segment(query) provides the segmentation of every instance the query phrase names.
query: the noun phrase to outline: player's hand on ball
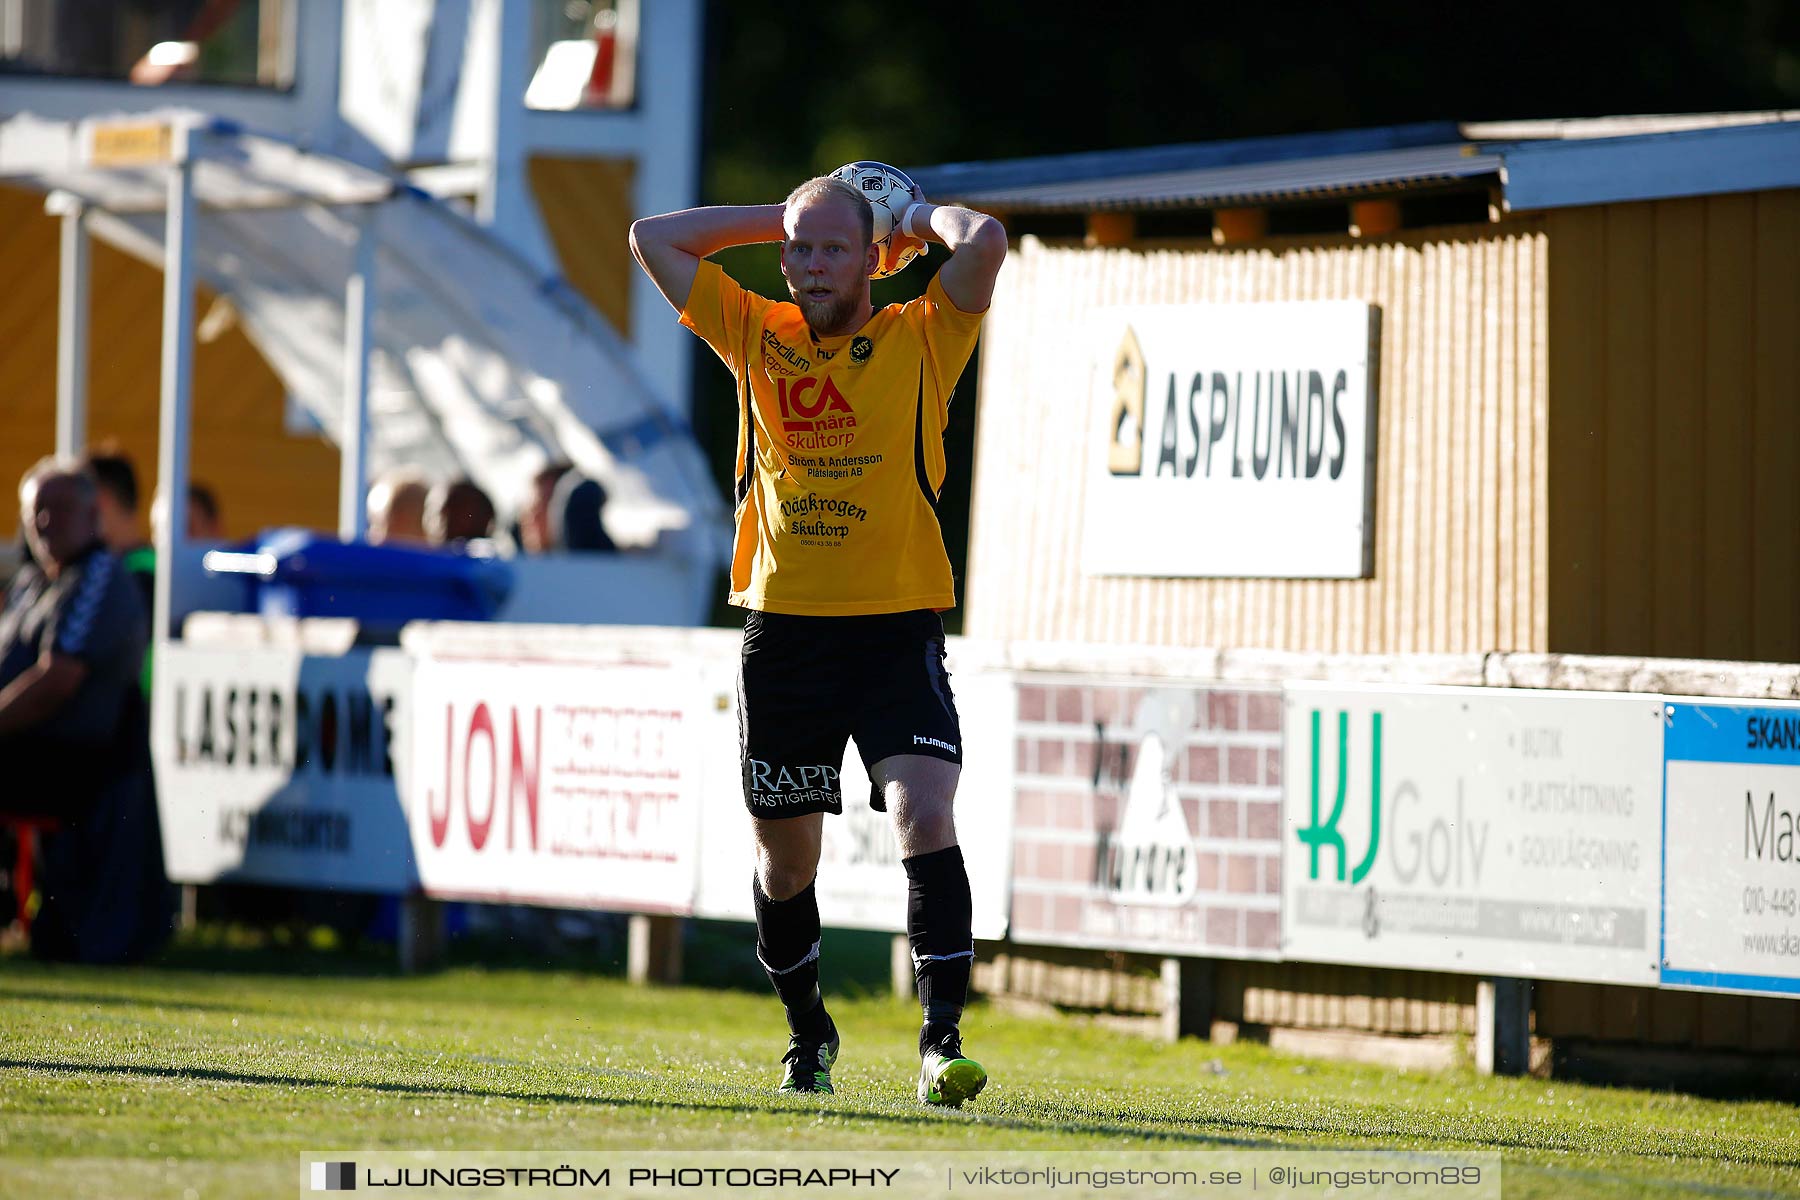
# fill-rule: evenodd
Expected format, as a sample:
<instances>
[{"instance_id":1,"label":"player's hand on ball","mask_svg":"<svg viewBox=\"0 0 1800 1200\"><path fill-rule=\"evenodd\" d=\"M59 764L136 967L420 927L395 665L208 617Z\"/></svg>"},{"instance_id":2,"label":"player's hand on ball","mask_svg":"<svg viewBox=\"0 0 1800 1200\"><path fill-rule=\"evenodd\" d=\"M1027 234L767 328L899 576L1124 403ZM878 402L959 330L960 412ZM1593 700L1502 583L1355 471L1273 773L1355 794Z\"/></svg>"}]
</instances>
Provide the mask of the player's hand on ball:
<instances>
[{"instance_id":1,"label":"player's hand on ball","mask_svg":"<svg viewBox=\"0 0 1800 1200\"><path fill-rule=\"evenodd\" d=\"M898 169L879 162L865 160L846 164L830 174L850 185L869 203L874 215L873 237L878 253L877 267L871 275L873 279L885 278L901 270L917 256L926 252L926 244L922 239L906 236L900 227L906 209L913 203L923 199L922 192L913 181Z\"/></svg>"}]
</instances>

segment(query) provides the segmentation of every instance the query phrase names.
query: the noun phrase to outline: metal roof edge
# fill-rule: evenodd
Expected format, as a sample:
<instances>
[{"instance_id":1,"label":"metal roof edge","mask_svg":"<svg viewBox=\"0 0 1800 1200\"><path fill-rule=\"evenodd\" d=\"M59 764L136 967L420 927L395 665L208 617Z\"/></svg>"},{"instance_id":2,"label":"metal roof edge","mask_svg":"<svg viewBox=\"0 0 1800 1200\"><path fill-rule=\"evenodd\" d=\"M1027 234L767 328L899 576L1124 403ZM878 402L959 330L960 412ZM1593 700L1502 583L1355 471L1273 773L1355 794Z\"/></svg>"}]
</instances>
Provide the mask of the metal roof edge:
<instances>
[{"instance_id":1,"label":"metal roof edge","mask_svg":"<svg viewBox=\"0 0 1800 1200\"><path fill-rule=\"evenodd\" d=\"M1460 130L1464 137L1473 142L1518 142L1540 140L1582 140L1716 129L1746 125L1800 121L1800 110L1756 110L1750 111L1677 114L1614 115L1602 117L1505 120L1461 123Z\"/></svg>"},{"instance_id":2,"label":"metal roof edge","mask_svg":"<svg viewBox=\"0 0 1800 1200\"><path fill-rule=\"evenodd\" d=\"M962 196L977 192L1210 167L1284 161L1460 142L1464 140L1455 121L1437 121L1364 129L1293 134L1012 159L941 164L906 169L927 195Z\"/></svg>"},{"instance_id":3,"label":"metal roof edge","mask_svg":"<svg viewBox=\"0 0 1800 1200\"><path fill-rule=\"evenodd\" d=\"M1605 139L1530 142L1485 148L1504 158L1503 193L1507 211L1524 211L1713 194L1800 187L1800 123L1782 122Z\"/></svg>"}]
</instances>

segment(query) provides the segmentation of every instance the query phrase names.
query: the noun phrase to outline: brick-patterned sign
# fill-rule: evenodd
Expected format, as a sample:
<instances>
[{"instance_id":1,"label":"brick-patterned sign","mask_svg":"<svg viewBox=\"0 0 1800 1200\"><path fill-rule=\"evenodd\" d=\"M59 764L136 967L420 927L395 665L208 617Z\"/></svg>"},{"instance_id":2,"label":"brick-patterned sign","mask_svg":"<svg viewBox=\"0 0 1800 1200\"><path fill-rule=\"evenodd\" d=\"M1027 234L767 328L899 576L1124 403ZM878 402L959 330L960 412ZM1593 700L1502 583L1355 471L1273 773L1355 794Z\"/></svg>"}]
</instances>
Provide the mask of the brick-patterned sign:
<instances>
[{"instance_id":1,"label":"brick-patterned sign","mask_svg":"<svg viewBox=\"0 0 1800 1200\"><path fill-rule=\"evenodd\" d=\"M1279 690L1023 676L1019 678L1011 932L1018 942L1230 958L1274 958L1278 950L1281 809L1281 696Z\"/></svg>"}]
</instances>

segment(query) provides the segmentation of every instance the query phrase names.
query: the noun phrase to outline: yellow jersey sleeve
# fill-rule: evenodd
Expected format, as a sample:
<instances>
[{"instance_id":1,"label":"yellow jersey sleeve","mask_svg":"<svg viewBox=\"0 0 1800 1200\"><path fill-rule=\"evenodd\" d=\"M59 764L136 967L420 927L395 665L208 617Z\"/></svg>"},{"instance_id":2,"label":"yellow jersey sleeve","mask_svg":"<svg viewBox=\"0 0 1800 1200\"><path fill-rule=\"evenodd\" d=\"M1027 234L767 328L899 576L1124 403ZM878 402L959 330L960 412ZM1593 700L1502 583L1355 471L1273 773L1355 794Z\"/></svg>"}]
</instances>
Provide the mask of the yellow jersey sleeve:
<instances>
[{"instance_id":1,"label":"yellow jersey sleeve","mask_svg":"<svg viewBox=\"0 0 1800 1200\"><path fill-rule=\"evenodd\" d=\"M680 316L680 323L695 332L711 347L735 376L742 372L766 310L775 302L745 289L723 271L717 263L702 259Z\"/></svg>"},{"instance_id":2,"label":"yellow jersey sleeve","mask_svg":"<svg viewBox=\"0 0 1800 1200\"><path fill-rule=\"evenodd\" d=\"M960 377L974 349L985 313L968 313L956 307L945 292L938 277L934 276L929 284L920 309L920 328L925 347L927 364L935 379L940 400L940 419L946 418L952 390Z\"/></svg>"}]
</instances>

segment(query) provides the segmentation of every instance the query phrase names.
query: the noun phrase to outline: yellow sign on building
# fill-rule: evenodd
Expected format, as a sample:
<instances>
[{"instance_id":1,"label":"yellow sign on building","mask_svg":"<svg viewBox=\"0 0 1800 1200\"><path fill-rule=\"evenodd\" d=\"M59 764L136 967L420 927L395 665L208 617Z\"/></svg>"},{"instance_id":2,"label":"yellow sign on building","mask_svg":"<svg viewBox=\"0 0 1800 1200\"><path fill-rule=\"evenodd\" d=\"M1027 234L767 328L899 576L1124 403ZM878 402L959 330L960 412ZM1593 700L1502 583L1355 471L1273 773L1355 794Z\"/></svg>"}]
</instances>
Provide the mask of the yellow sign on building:
<instances>
[{"instance_id":1,"label":"yellow sign on building","mask_svg":"<svg viewBox=\"0 0 1800 1200\"><path fill-rule=\"evenodd\" d=\"M172 157L173 137L172 127L165 121L140 121L98 125L93 128L89 162L93 167L113 167L142 165L169 161Z\"/></svg>"}]
</instances>

